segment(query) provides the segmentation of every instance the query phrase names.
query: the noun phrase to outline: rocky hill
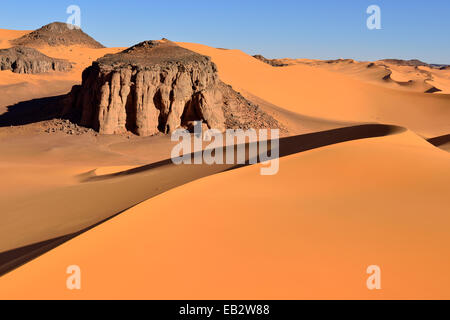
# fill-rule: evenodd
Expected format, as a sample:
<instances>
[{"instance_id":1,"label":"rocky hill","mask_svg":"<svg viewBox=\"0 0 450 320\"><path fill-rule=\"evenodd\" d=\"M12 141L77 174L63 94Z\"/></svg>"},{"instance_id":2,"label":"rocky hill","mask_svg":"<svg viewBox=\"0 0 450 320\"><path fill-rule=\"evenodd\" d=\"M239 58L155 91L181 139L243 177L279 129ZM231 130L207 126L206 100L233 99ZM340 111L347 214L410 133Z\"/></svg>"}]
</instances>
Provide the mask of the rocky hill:
<instances>
[{"instance_id":1,"label":"rocky hill","mask_svg":"<svg viewBox=\"0 0 450 320\"><path fill-rule=\"evenodd\" d=\"M89 48L104 48L104 46L85 33L80 29L74 28L70 28L68 24L59 22L54 22L19 38L11 41L12 44L18 46L38 47L47 46L61 46L80 45Z\"/></svg>"},{"instance_id":2,"label":"rocky hill","mask_svg":"<svg viewBox=\"0 0 450 320\"><path fill-rule=\"evenodd\" d=\"M280 67L287 66L289 65L282 62L277 59L268 59L261 55L254 55L253 57L265 63L275 67Z\"/></svg>"},{"instance_id":3,"label":"rocky hill","mask_svg":"<svg viewBox=\"0 0 450 320\"><path fill-rule=\"evenodd\" d=\"M215 64L207 57L183 48L168 40L164 39L159 41L146 41L127 49L120 53L107 55L99 59L83 72L82 85L74 87L70 95L69 104L65 112L82 125L93 128L103 134L119 134L129 131L141 136L149 136L159 132L170 133L181 127L189 128L195 120L201 120L210 128L222 130L234 127L279 128L278 122L242 97L230 87L220 81Z\"/></svg>"},{"instance_id":4,"label":"rocky hill","mask_svg":"<svg viewBox=\"0 0 450 320\"><path fill-rule=\"evenodd\" d=\"M70 71L72 67L71 63L66 60L52 58L45 55L35 49L21 46L18 46L7 49L0 49L0 70L10 70L16 73L30 74L45 73L52 71L64 71L62 72Z\"/></svg>"}]
</instances>

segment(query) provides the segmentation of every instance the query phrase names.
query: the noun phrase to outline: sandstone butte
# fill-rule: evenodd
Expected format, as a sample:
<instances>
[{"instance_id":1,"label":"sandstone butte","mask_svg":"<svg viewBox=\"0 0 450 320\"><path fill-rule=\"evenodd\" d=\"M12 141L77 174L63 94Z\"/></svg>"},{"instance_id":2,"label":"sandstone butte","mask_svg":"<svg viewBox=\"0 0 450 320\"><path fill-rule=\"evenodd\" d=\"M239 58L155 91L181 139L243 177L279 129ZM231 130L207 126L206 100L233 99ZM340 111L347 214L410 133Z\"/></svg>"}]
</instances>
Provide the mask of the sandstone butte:
<instances>
[{"instance_id":1,"label":"sandstone butte","mask_svg":"<svg viewBox=\"0 0 450 320\"><path fill-rule=\"evenodd\" d=\"M148 136L160 133L170 133L181 127L192 128L193 121L203 121L204 126L222 131L227 128L280 128L279 122L248 101L219 79L217 68L210 58L181 47L166 39L156 41L145 41L116 54L109 54L97 60L83 72L81 86L74 86L70 94L64 114L73 118L82 125L93 128L103 134L119 134L129 132L142 136Z\"/></svg>"}]
</instances>

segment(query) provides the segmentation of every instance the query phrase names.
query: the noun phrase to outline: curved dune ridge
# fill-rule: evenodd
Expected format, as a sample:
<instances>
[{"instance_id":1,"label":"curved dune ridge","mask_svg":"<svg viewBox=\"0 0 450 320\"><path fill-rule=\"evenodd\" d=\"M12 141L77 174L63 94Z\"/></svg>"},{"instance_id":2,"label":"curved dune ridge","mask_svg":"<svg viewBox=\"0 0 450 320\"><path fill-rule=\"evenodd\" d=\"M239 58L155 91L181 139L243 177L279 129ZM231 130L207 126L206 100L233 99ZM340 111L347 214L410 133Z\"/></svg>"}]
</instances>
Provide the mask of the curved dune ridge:
<instances>
[{"instance_id":1,"label":"curved dune ridge","mask_svg":"<svg viewBox=\"0 0 450 320\"><path fill-rule=\"evenodd\" d=\"M31 197L27 195L14 202L12 201L6 205L0 230L0 274L9 270L10 261L9 256L15 256L17 251L22 252L25 246L34 246L42 242L73 234L98 223L149 198L186 183L221 172L237 168L243 165L229 164L178 166L173 163L171 159L167 159L142 166L134 166L122 171L115 171L125 166L108 167L78 175L79 183L72 183L40 192L38 196ZM373 124L347 127L283 138L280 141L279 156L284 157L292 154L343 142L372 137L377 137L400 132L403 128L390 126ZM41 209L39 216L43 221L36 224L36 209ZM76 198L77 206L66 206ZM225 157L227 150L225 147L223 153ZM168 146L167 151L171 152Z\"/></svg>"},{"instance_id":2,"label":"curved dune ridge","mask_svg":"<svg viewBox=\"0 0 450 320\"><path fill-rule=\"evenodd\" d=\"M450 268L450 217L447 213L450 196L450 154L434 146L447 146L450 127L449 95L407 91L372 81L373 72L382 75L381 71L339 71L303 64L275 68L238 50L221 50L198 44L178 43L183 47L210 57L217 65L221 79L282 122L292 135L280 140L280 172L273 176L260 176L261 164L241 166L227 165L174 166L170 159L171 144L166 137L132 138L109 136L91 136L32 135L26 129L0 128L0 151L6 151L0 163L0 173L14 180L10 186L0 186L0 197L7 200L0 226L0 289L1 299L97 299L329 299L450 298L450 280L445 275ZM74 69L67 75L52 74L17 78L6 72L0 72L0 92L8 92L1 105L20 87L18 99L35 97L26 88L36 88L36 95L65 90L62 86L81 81L81 70L103 54L116 52L124 48L91 49L76 47L49 47L41 49L45 55L77 62ZM375 264L381 266L383 291L370 291L366 288L367 266ZM70 291L66 287L68 265L79 265L82 272L82 291ZM41 93L44 84L52 87Z\"/></svg>"}]
</instances>

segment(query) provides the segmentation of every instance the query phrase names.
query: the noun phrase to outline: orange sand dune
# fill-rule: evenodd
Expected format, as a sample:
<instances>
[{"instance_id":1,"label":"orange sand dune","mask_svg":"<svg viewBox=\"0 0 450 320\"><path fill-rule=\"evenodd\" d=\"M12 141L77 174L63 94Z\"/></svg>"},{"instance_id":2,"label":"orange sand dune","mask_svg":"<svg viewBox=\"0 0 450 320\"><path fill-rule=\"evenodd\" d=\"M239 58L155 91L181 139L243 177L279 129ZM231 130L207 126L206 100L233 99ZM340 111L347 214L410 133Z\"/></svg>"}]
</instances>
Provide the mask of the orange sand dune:
<instances>
[{"instance_id":1,"label":"orange sand dune","mask_svg":"<svg viewBox=\"0 0 450 320\"><path fill-rule=\"evenodd\" d=\"M279 175L268 177L259 176L259 165L220 174L177 188L141 204L110 221L72 240L0 279L0 298L27 298L90 299L94 298L155 299L225 299L372 298L376 299L397 298L450 298L450 278L445 275L450 267L450 237L448 233L450 219L448 215L450 167L448 154L433 147L409 131L392 136L349 142L290 156L281 160ZM66 268L70 265L79 265L82 273L82 291L66 290ZM381 267L382 291L369 291L366 287L366 267L374 264Z\"/></svg>"},{"instance_id":2,"label":"orange sand dune","mask_svg":"<svg viewBox=\"0 0 450 320\"><path fill-rule=\"evenodd\" d=\"M342 121L375 122L394 124L406 127L426 137L433 137L450 132L450 95L433 95L422 93L391 89L362 81L351 76L305 65L295 65L287 67L273 67L258 60L238 50L221 50L198 44L178 43L189 49L212 57L213 61L217 64L222 80L230 84L237 90L246 91L276 105L300 114L326 119Z\"/></svg>"},{"instance_id":3,"label":"orange sand dune","mask_svg":"<svg viewBox=\"0 0 450 320\"><path fill-rule=\"evenodd\" d=\"M32 31L22 30L14 30L0 29L0 49L12 47L9 41L20 37L26 34L31 32Z\"/></svg>"},{"instance_id":4,"label":"orange sand dune","mask_svg":"<svg viewBox=\"0 0 450 320\"><path fill-rule=\"evenodd\" d=\"M384 137L350 141L299 153L280 159L280 172L274 176L260 176L258 165L221 173L180 186L196 177L222 171L210 166L168 168L160 166L134 174L127 171L102 180L100 176L170 158L171 145L167 137L138 138L121 136L44 134L40 124L0 129L0 173L9 183L0 184L0 200L3 204L0 252L74 232L119 212L153 195L160 194L108 221L0 278L0 298L81 298L227 299L371 298L450 298L450 278L445 275L450 268L449 207L450 155L419 137L435 138L445 146L450 128L450 96L443 94L426 94L394 87L402 74L393 73L394 82L386 85L377 82L384 71L378 68L368 72L356 69L333 70L305 64L274 68L237 50L220 50L197 44L182 43L186 48L211 56L218 67L221 78L287 126L292 135L348 126L358 123L377 122L404 126L411 130ZM76 62L74 70L68 74L20 75L0 71L0 113L12 103L67 92L72 84L80 83L82 70L98 57L121 49L88 49L77 47L49 47L41 49L44 54ZM69 265L80 265L82 272L82 291L66 290L66 270ZM366 288L366 268L373 264L381 266L382 291L373 292ZM0 29L0 45L19 34ZM447 81L436 76L433 81Z\"/></svg>"},{"instance_id":5,"label":"orange sand dune","mask_svg":"<svg viewBox=\"0 0 450 320\"><path fill-rule=\"evenodd\" d=\"M12 251L48 240L73 234L90 227L156 195L194 180L233 168L233 164L213 165L177 166L172 163L169 156L174 144L168 137L151 137L128 142L125 149L123 143L110 143L115 140L91 136L65 137L35 133L36 137L21 138L8 136L8 140L0 144L0 149L9 150L12 155L6 155L0 165L0 171L5 179L11 179L15 183L7 185L0 185L0 202L4 203L1 215L0 234L0 275L4 273L4 255L9 256ZM303 151L352 140L382 136L396 132L401 128L381 125L361 125L307 134L280 139L280 155L284 156ZM147 150L139 153L139 147L147 144ZM118 161L128 163L128 165L117 165ZM140 154L146 155L147 164ZM100 164L100 168L91 170ZM120 168L124 169L116 172Z\"/></svg>"}]
</instances>

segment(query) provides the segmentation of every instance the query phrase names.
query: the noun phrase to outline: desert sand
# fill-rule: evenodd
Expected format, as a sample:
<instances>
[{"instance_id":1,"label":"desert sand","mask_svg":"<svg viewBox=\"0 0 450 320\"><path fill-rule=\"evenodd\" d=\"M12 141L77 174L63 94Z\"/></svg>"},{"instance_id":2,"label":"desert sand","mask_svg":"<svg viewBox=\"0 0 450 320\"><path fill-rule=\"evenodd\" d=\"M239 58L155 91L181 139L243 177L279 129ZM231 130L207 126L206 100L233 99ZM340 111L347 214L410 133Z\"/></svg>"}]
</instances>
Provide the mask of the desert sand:
<instances>
[{"instance_id":1,"label":"desert sand","mask_svg":"<svg viewBox=\"0 0 450 320\"><path fill-rule=\"evenodd\" d=\"M0 128L0 170L6 182L0 184L1 221L0 232L0 299L90 299L94 298L133 299L372 299L450 298L450 278L445 274L450 268L449 202L450 156L446 150L450 128L450 97L444 93L427 93L378 82L383 71L352 70L335 70L311 63L296 64L285 67L272 67L238 50L221 50L198 44L180 43L183 47L211 57L218 67L220 78L282 123L291 135L281 142L280 172L274 176L259 176L260 164L240 168L224 165L175 166L169 161L172 144L167 136L148 137L99 135L92 132L78 136L44 132L45 122ZM5 109L15 103L67 93L72 85L80 83L82 70L103 54L119 52L120 48L93 49L77 47L42 47L43 54L76 62L74 70L66 74L22 75L0 71L0 105ZM76 264L82 269L83 290L70 292L65 286L67 266ZM383 291L369 291L366 287L366 268L371 264L381 265ZM22 34L0 30L1 44ZM403 82L404 71L398 69L390 77Z\"/></svg>"}]
</instances>

